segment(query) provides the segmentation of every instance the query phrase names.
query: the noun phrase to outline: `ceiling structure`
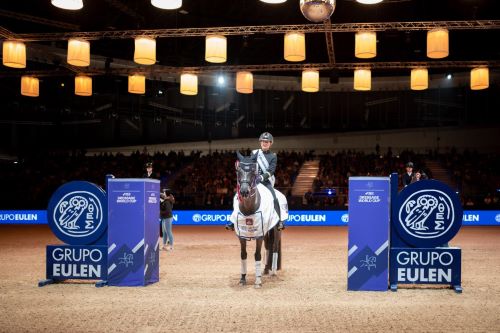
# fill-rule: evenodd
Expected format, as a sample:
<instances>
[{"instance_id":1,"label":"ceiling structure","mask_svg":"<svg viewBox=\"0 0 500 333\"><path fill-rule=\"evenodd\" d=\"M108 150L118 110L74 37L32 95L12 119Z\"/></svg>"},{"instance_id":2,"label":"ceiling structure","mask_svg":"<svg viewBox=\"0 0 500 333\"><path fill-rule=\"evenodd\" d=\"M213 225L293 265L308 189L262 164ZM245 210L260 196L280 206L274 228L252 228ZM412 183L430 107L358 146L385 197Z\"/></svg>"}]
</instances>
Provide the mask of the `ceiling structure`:
<instances>
[{"instance_id":1,"label":"ceiling structure","mask_svg":"<svg viewBox=\"0 0 500 333\"><path fill-rule=\"evenodd\" d=\"M29 56L30 45L35 49L37 44L49 44L65 50L69 37L80 37L90 40L92 57L109 59L111 69L122 75L130 72L161 73L177 73L187 70L196 72L249 70L278 75L299 75L292 72L303 68L338 69L341 76L352 76L352 70L358 66L369 66L377 70L372 76L396 75L406 73L398 70L423 65L436 69L462 68L482 64L498 67L500 56L500 46L493 41L500 39L500 15L495 1L437 1L431 4L427 1L405 0L388 0L375 5L364 5L352 0L339 0L330 21L317 24L307 21L299 11L299 0L289 0L282 4L268 4L257 0L229 1L218 0L207 2L185 0L180 10L164 10L153 7L148 0L134 1L105 0L101 1L85 1L83 9L75 11L61 10L44 1L12 2L3 3L0 12L2 21L0 34L5 38L13 37L28 42L28 58L35 62L43 57L35 59ZM133 38L139 36L157 37L157 62L155 66L136 66L127 69L113 68L113 59L131 60L133 55ZM443 26L450 30L450 55L443 61L435 62L425 56L425 31ZM214 66L204 61L204 36L214 33L222 34L228 37L228 61L221 66ZM306 32L306 60L299 63L286 62L283 58L283 34L290 31ZM377 31L377 57L367 62L354 57L354 33L361 30ZM104 71L105 64L94 64L89 68L69 68L75 71L98 74ZM61 66L65 59L60 59L60 63L55 59L56 66ZM0 75L7 75L9 71L4 69Z\"/></svg>"},{"instance_id":2,"label":"ceiling structure","mask_svg":"<svg viewBox=\"0 0 500 333\"><path fill-rule=\"evenodd\" d=\"M299 0L289 0L281 4L269 4L256 0L220 0L206 1L184 0L180 10L163 10L152 6L149 0L134 1L114 0L85 0L83 9L75 11L62 10L51 5L49 1L4 1L0 6L0 39L19 39L27 42L27 68L20 70L1 66L0 83L4 91L1 96L19 107L70 109L83 109L80 113L72 110L72 116L60 119L64 111L49 119L28 112L23 116L18 112L0 120L0 124L24 124L35 119L41 127L57 124L102 124L108 120L94 116L105 109L113 109L106 119L125 113L128 128L113 136L122 138L128 130L141 132L142 138L148 136L136 120L151 111L151 121L161 120L196 126L212 127L227 123L231 137L231 126L245 124L252 132L259 128L275 128L281 125L294 131L295 126L314 129L313 117L326 130L336 130L337 118L332 118L332 125L325 126L326 112L336 113L331 99L339 97L315 94L291 95L286 92L300 91L300 74L302 69L310 68L319 70L322 78L320 92L349 92L351 113L355 111L356 96L369 96L352 90L353 70L360 67L372 68L373 90L409 90L409 72L412 67L428 66L430 78L442 77L446 73L453 73L459 79L451 84L466 86L470 68L486 64L490 69L490 91L498 88L500 70L500 11L495 0L442 0L433 2L413 0L386 0L376 5L364 5L352 0L338 0L331 20L321 23L311 23L300 13ZM228 86L233 85L233 96L229 98L219 90L204 90L196 97L181 96L178 92L179 74L186 71L199 73L201 85L216 87L216 75L228 75ZM443 59L426 58L426 31L437 27L444 27L450 30L450 55ZM283 60L283 35L290 31L306 32L306 60L297 64ZM72 66L66 63L67 40L71 37L82 37L91 42L91 65L85 68ZM205 36L210 33L219 33L227 36L228 58L224 64L210 64L204 60ZM360 30L377 31L377 57L370 59L359 59L354 56L354 33ZM135 36L152 36L156 38L156 64L151 66L139 65L133 62ZM36 75L44 80L39 106L19 98L18 77L25 74ZM93 98L72 97L71 90L64 95L60 87L81 72L95 77ZM145 73L149 80L145 101L128 96L122 77L133 73ZM234 71L247 70L255 73L254 86L261 91L253 97L239 96L234 92ZM393 96L373 96L359 105L361 120L373 101L394 100ZM273 115L263 114L260 124L258 110L242 115L242 110L263 109L278 109ZM430 88L447 87L438 80L430 81ZM59 104L43 98L43 94L60 99ZM342 119L338 128L349 129ZM205 129L203 135L210 137L212 130ZM271 96L269 90L283 91ZM123 111L125 99L128 109ZM284 107L292 99L291 107ZM460 103L451 99L446 103ZM159 111L165 112L158 118Z\"/></svg>"}]
</instances>

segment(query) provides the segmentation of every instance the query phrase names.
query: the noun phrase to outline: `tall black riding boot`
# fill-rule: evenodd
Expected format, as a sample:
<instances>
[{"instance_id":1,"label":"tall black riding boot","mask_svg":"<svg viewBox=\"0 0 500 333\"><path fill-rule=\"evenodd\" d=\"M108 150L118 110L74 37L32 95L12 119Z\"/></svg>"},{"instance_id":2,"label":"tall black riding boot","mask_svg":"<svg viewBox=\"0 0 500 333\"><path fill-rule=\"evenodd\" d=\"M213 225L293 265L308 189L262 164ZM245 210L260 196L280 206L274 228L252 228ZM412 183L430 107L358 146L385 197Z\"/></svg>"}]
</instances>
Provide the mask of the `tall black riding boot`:
<instances>
[{"instance_id":1,"label":"tall black riding boot","mask_svg":"<svg viewBox=\"0 0 500 333\"><path fill-rule=\"evenodd\" d=\"M279 203L277 199L274 199L274 207L278 215L279 219L278 226L278 230L282 231L285 227L283 221L281 219L281 213Z\"/></svg>"}]
</instances>

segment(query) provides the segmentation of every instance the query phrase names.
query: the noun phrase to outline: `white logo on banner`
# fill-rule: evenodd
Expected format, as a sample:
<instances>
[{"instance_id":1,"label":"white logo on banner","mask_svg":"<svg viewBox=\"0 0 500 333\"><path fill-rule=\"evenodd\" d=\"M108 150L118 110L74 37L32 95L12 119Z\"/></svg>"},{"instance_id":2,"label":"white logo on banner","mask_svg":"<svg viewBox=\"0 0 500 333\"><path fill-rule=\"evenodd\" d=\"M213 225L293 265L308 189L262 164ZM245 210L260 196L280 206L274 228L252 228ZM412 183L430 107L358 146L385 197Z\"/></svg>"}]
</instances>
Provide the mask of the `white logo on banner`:
<instances>
[{"instance_id":1,"label":"white logo on banner","mask_svg":"<svg viewBox=\"0 0 500 333\"><path fill-rule=\"evenodd\" d=\"M496 222L499 222L500 224L500 214L497 214L495 217Z\"/></svg>"},{"instance_id":2,"label":"white logo on banner","mask_svg":"<svg viewBox=\"0 0 500 333\"><path fill-rule=\"evenodd\" d=\"M73 237L85 237L94 233L103 221L103 210L99 199L92 193L84 191L73 191L62 197L56 205L54 210L53 217L56 225L59 230L66 235Z\"/></svg>"},{"instance_id":3,"label":"white logo on banner","mask_svg":"<svg viewBox=\"0 0 500 333\"><path fill-rule=\"evenodd\" d=\"M200 222L201 220L201 215L199 214L194 214L192 218L193 221L196 222Z\"/></svg>"},{"instance_id":4,"label":"white logo on banner","mask_svg":"<svg viewBox=\"0 0 500 333\"><path fill-rule=\"evenodd\" d=\"M347 214L343 214L341 217L341 221L345 223L348 223L349 221L349 215Z\"/></svg>"},{"instance_id":5,"label":"white logo on banner","mask_svg":"<svg viewBox=\"0 0 500 333\"><path fill-rule=\"evenodd\" d=\"M406 232L417 238L437 238L444 234L450 229L455 218L452 200L448 195L441 191L432 189L434 190L421 190L408 197L399 210L399 222L403 227Z\"/></svg>"}]
</instances>

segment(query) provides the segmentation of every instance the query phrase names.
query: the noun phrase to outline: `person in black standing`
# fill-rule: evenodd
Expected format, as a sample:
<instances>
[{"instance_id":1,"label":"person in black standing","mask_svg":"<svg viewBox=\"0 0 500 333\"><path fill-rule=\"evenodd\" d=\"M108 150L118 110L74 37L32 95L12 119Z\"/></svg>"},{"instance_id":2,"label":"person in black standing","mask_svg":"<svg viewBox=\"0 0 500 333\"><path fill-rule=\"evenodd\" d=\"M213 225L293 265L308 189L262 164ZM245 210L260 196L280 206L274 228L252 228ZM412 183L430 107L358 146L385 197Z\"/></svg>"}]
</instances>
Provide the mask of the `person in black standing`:
<instances>
[{"instance_id":1,"label":"person in black standing","mask_svg":"<svg viewBox=\"0 0 500 333\"><path fill-rule=\"evenodd\" d=\"M148 178L152 179L155 178L153 172L153 163L151 162L149 162L145 164L145 166L146 172L144 173L142 177L144 178Z\"/></svg>"},{"instance_id":2,"label":"person in black standing","mask_svg":"<svg viewBox=\"0 0 500 333\"><path fill-rule=\"evenodd\" d=\"M414 166L412 162L408 162L406 165L406 171L402 178L403 186L405 187L411 184L412 180L415 176L413 169Z\"/></svg>"}]
</instances>

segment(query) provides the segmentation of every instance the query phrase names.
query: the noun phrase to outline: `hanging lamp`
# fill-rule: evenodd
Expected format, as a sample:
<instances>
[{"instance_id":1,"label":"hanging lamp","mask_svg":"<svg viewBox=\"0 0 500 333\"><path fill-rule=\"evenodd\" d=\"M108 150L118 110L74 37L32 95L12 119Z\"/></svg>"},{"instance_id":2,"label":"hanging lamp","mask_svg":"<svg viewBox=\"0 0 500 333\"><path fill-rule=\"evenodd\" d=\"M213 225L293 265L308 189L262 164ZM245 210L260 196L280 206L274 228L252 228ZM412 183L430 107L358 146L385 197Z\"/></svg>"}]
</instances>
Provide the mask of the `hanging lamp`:
<instances>
[{"instance_id":1,"label":"hanging lamp","mask_svg":"<svg viewBox=\"0 0 500 333\"><path fill-rule=\"evenodd\" d=\"M152 65L156 63L156 42L154 38L146 37L135 37L135 41L134 62L144 65Z\"/></svg>"},{"instance_id":2,"label":"hanging lamp","mask_svg":"<svg viewBox=\"0 0 500 333\"><path fill-rule=\"evenodd\" d=\"M129 93L138 94L144 94L145 92L145 76L136 74L128 77L128 91Z\"/></svg>"},{"instance_id":3,"label":"hanging lamp","mask_svg":"<svg viewBox=\"0 0 500 333\"><path fill-rule=\"evenodd\" d=\"M371 90L371 70L369 69L356 69L354 72L354 89L356 90L363 91L367 91Z\"/></svg>"},{"instance_id":4,"label":"hanging lamp","mask_svg":"<svg viewBox=\"0 0 500 333\"><path fill-rule=\"evenodd\" d=\"M26 46L22 41L18 41L7 40L3 42L3 65L14 68L26 68Z\"/></svg>"},{"instance_id":5,"label":"hanging lamp","mask_svg":"<svg viewBox=\"0 0 500 333\"><path fill-rule=\"evenodd\" d=\"M59 8L69 10L78 10L82 8L83 8L83 0L51 0L52 5Z\"/></svg>"},{"instance_id":6,"label":"hanging lamp","mask_svg":"<svg viewBox=\"0 0 500 333\"><path fill-rule=\"evenodd\" d=\"M434 29L427 32L427 57L435 59L444 58L449 55L449 33L447 29L439 28L438 29Z\"/></svg>"},{"instance_id":7,"label":"hanging lamp","mask_svg":"<svg viewBox=\"0 0 500 333\"><path fill-rule=\"evenodd\" d=\"M21 79L21 95L31 97L38 97L39 95L39 79L35 77L27 76L22 76Z\"/></svg>"},{"instance_id":8,"label":"hanging lamp","mask_svg":"<svg viewBox=\"0 0 500 333\"><path fill-rule=\"evenodd\" d=\"M488 67L476 67L471 70L470 77L470 84L471 90L480 90L485 89L489 87L489 71Z\"/></svg>"},{"instance_id":9,"label":"hanging lamp","mask_svg":"<svg viewBox=\"0 0 500 333\"><path fill-rule=\"evenodd\" d=\"M319 90L319 72L316 70L304 70L302 73L302 91L307 92L318 92Z\"/></svg>"},{"instance_id":10,"label":"hanging lamp","mask_svg":"<svg viewBox=\"0 0 500 333\"><path fill-rule=\"evenodd\" d=\"M151 0L151 4L157 8L171 10L180 8L182 5L182 0Z\"/></svg>"},{"instance_id":11,"label":"hanging lamp","mask_svg":"<svg viewBox=\"0 0 500 333\"><path fill-rule=\"evenodd\" d=\"M371 58L375 57L377 53L376 36L376 32L368 31L360 31L355 34L355 56L358 58Z\"/></svg>"},{"instance_id":12,"label":"hanging lamp","mask_svg":"<svg viewBox=\"0 0 500 333\"><path fill-rule=\"evenodd\" d=\"M180 93L186 95L197 95L198 91L198 79L197 75L185 73L181 75L180 82Z\"/></svg>"},{"instance_id":13,"label":"hanging lamp","mask_svg":"<svg viewBox=\"0 0 500 333\"><path fill-rule=\"evenodd\" d=\"M428 72L427 68L416 68L411 70L411 90L424 90L428 88Z\"/></svg>"},{"instance_id":14,"label":"hanging lamp","mask_svg":"<svg viewBox=\"0 0 500 333\"><path fill-rule=\"evenodd\" d=\"M75 77L75 95L82 96L91 96L92 94L92 78L88 76L80 75Z\"/></svg>"},{"instance_id":15,"label":"hanging lamp","mask_svg":"<svg viewBox=\"0 0 500 333\"><path fill-rule=\"evenodd\" d=\"M253 75L251 72L245 71L239 71L241 72L237 72L236 79L236 91L239 93L245 94L249 94L253 93Z\"/></svg>"},{"instance_id":16,"label":"hanging lamp","mask_svg":"<svg viewBox=\"0 0 500 333\"><path fill-rule=\"evenodd\" d=\"M284 59L291 62L297 62L305 60L306 56L305 41L305 34L300 32L287 32L284 37Z\"/></svg>"},{"instance_id":17,"label":"hanging lamp","mask_svg":"<svg viewBox=\"0 0 500 333\"><path fill-rule=\"evenodd\" d=\"M212 63L222 63L226 62L227 58L227 40L225 36L219 35L210 35L206 37L205 60Z\"/></svg>"},{"instance_id":18,"label":"hanging lamp","mask_svg":"<svg viewBox=\"0 0 500 333\"><path fill-rule=\"evenodd\" d=\"M90 65L90 45L89 41L76 39L71 39L68 41L67 62L72 65L81 67L85 67Z\"/></svg>"}]
</instances>

